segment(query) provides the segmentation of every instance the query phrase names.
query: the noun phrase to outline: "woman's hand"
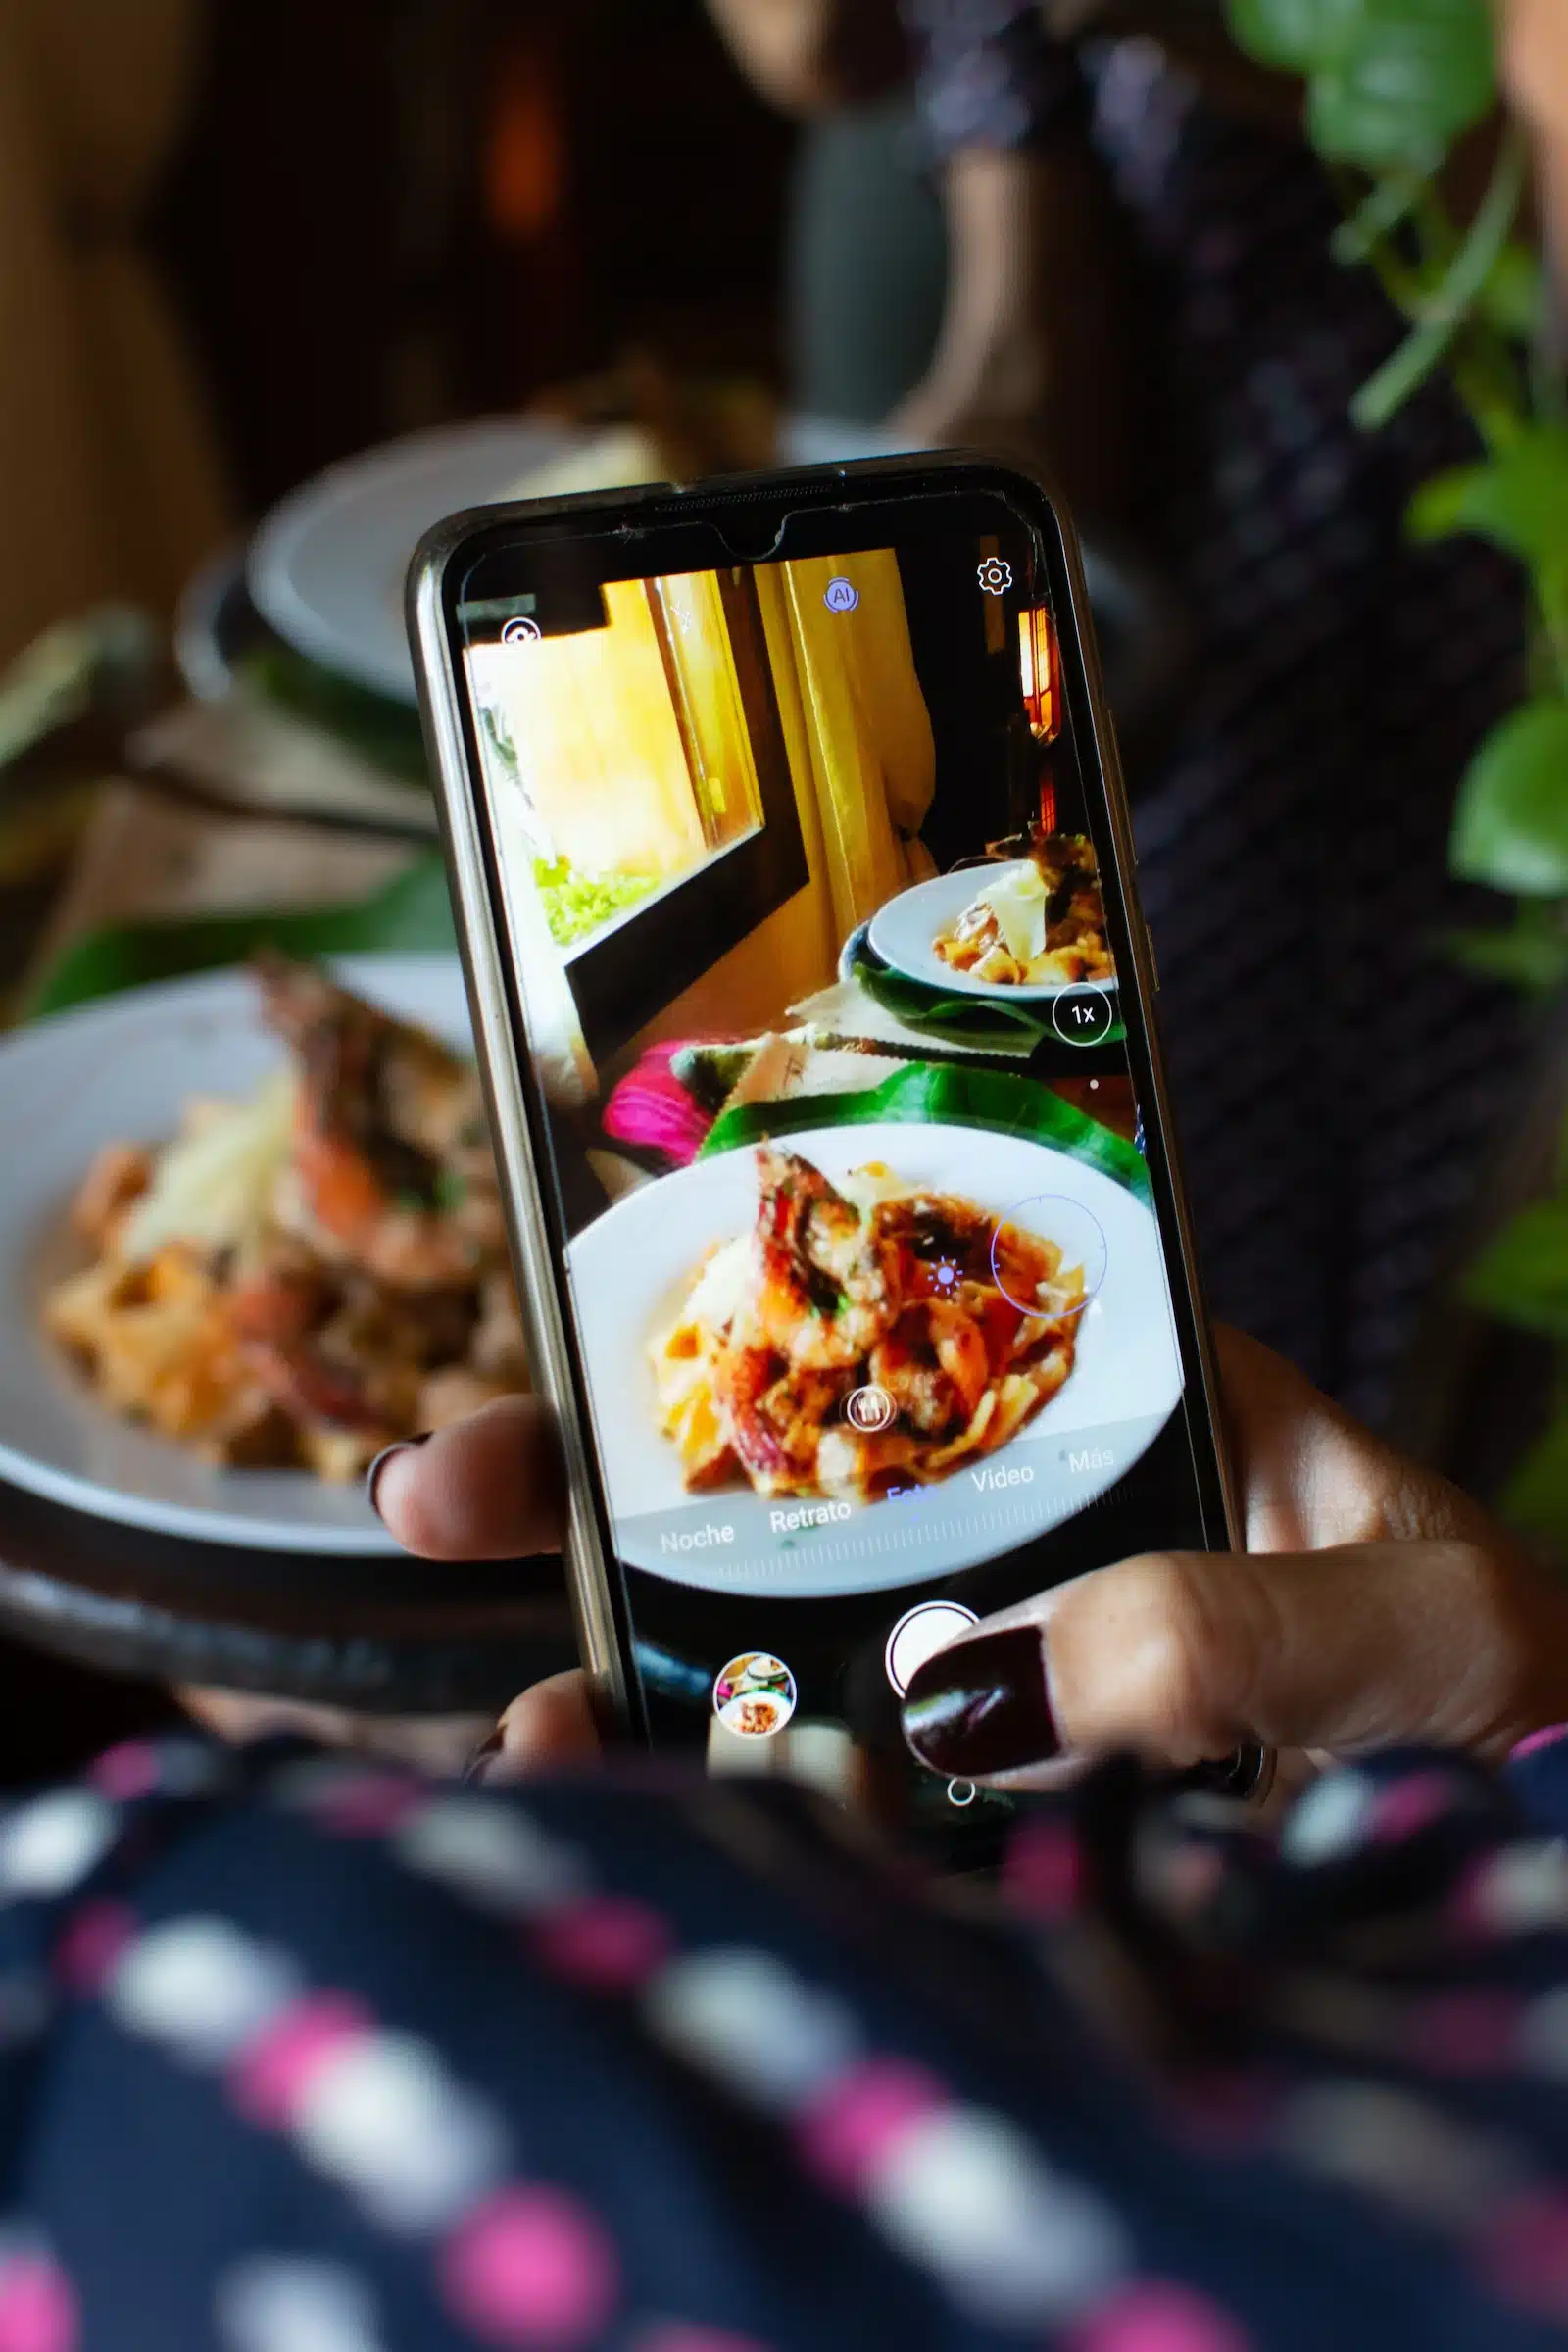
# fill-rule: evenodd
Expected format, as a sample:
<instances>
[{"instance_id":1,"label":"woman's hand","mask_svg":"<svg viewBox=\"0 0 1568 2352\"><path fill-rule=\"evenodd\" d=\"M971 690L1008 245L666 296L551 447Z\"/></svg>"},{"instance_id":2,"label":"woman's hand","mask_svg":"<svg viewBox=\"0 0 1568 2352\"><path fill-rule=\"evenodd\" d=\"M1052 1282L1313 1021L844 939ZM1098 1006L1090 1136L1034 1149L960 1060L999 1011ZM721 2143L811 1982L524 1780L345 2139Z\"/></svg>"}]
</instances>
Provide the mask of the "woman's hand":
<instances>
[{"instance_id":1,"label":"woman's hand","mask_svg":"<svg viewBox=\"0 0 1568 2352\"><path fill-rule=\"evenodd\" d=\"M1430 1740L1499 1757L1526 1733L1568 1716L1568 1598L1541 1575L1476 1504L1359 1428L1277 1356L1238 1334L1219 1334L1221 1378L1246 1514L1247 1555L1164 1554L1135 1558L1079 1578L985 1623L925 1666L910 1688L905 1722L915 1746L952 1777L1053 1779L1069 1759L1127 1745L1176 1767L1222 1755L1246 1738L1285 1749L1346 1751ZM398 1540L430 1556L511 1555L547 1548L558 1537L558 1490L539 1407L512 1399L385 1461L375 1492L379 1510ZM496 1764L503 1773L592 1754L596 1741L580 1679L567 1675L524 1692L497 1728Z\"/></svg>"},{"instance_id":2,"label":"woman's hand","mask_svg":"<svg viewBox=\"0 0 1568 2352\"><path fill-rule=\"evenodd\" d=\"M448 1431L388 1450L371 1468L371 1493L391 1529L410 1549L433 1559L513 1558L554 1551L560 1546L560 1494L547 1419L536 1399L515 1396L482 1408ZM184 1708L217 1737L238 1744L283 1733L368 1757L395 1760L435 1774L460 1772L492 1731L492 1716L410 1717L375 1715L212 1688L184 1687L177 1694ZM567 1674L527 1693L521 1714L542 1751L559 1757L597 1747L578 1676ZM569 1691L567 1714L563 1717L559 1687Z\"/></svg>"},{"instance_id":3,"label":"woman's hand","mask_svg":"<svg viewBox=\"0 0 1568 2352\"><path fill-rule=\"evenodd\" d=\"M988 1621L928 1663L912 1681L905 1708L906 1736L935 1770L970 1778L1044 1784L1060 1775L1062 1759L1127 1746L1175 1768L1220 1757L1249 1739L1284 1750L1346 1752L1429 1740L1499 1758L1526 1733L1568 1716L1568 1598L1536 1570L1478 1505L1355 1425L1272 1352L1233 1332L1218 1334L1222 1386L1245 1510L1247 1554L1148 1554L1079 1578Z\"/></svg>"}]
</instances>

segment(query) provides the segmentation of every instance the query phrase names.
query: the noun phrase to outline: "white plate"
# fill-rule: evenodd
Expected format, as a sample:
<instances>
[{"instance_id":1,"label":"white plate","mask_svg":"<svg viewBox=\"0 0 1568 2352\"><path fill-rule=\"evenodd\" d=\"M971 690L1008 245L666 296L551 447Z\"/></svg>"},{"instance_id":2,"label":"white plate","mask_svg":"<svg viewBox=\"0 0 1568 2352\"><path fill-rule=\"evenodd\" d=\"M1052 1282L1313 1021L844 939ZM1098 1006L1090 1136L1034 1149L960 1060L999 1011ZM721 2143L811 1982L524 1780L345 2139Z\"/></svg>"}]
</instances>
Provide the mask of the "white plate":
<instances>
[{"instance_id":1,"label":"white plate","mask_svg":"<svg viewBox=\"0 0 1568 2352\"><path fill-rule=\"evenodd\" d=\"M189 1095L247 1095L284 1056L260 1024L254 987L242 972L227 971L143 989L39 1022L0 1040L0 1132L9 1140L0 1191L0 1477L59 1503L164 1534L257 1548L360 1555L397 1551L359 1489L328 1486L306 1471L220 1469L203 1463L171 1442L106 1413L39 1333L38 1308L41 1291L75 1261L64 1222L65 1208L100 1144L117 1138L158 1143L172 1133ZM466 1052L470 1032L460 967L455 956L347 956L333 966L345 983L397 1014L416 1019Z\"/></svg>"},{"instance_id":2,"label":"white plate","mask_svg":"<svg viewBox=\"0 0 1568 2352\"><path fill-rule=\"evenodd\" d=\"M707 1250L754 1224L759 1191L755 1152L744 1148L699 1162L624 1197L569 1244L569 1267L621 1555L637 1566L706 1590L804 1596L884 1589L967 1567L1011 1546L990 1505L979 1509L956 1477L925 1492L953 1505L940 1516L934 1499L918 1544L889 1549L880 1542L905 1504L854 1505L854 1526L809 1547L793 1546L779 1565L769 1504L742 1481L699 1498L685 1493L675 1446L660 1433L648 1342L671 1322ZM1060 1391L1012 1441L974 1468L1036 1464L1034 1534L1074 1514L1123 1475L1175 1408L1183 1383L1157 1231L1152 1211L1115 1180L1068 1154L1024 1139L962 1127L882 1122L803 1130L780 1140L834 1180L876 1159L913 1182L968 1197L998 1215L1016 1210L1019 1225L1083 1246L1085 1236L1102 1235L1102 1278L1081 1321L1075 1369ZM1117 1456L1077 1470L1058 1509L1047 1500L1064 1437L1112 1427L1130 1433ZM731 1528L734 1540L671 1556L662 1539L679 1525Z\"/></svg>"},{"instance_id":3,"label":"white plate","mask_svg":"<svg viewBox=\"0 0 1568 2352\"><path fill-rule=\"evenodd\" d=\"M340 463L290 494L262 523L250 550L246 580L256 609L287 644L344 677L412 706L416 696L403 619L404 581L412 553L425 530L451 513L507 499L525 474L564 456L585 436L567 427L523 417L492 417L413 435ZM824 464L890 455L903 446L870 427L801 416L787 421L781 433L781 464Z\"/></svg>"},{"instance_id":4,"label":"white plate","mask_svg":"<svg viewBox=\"0 0 1568 2352\"><path fill-rule=\"evenodd\" d=\"M416 693L404 623L404 583L413 552L424 531L450 514L498 501L525 474L564 456L582 437L563 426L520 418L489 418L414 435L340 463L289 495L264 521L253 542L247 565L247 583L256 609L286 643L338 674L405 704L414 705Z\"/></svg>"},{"instance_id":5,"label":"white plate","mask_svg":"<svg viewBox=\"0 0 1568 2352\"><path fill-rule=\"evenodd\" d=\"M999 985L956 970L934 953L934 939L948 932L989 882L1022 864L960 868L916 885L884 904L869 924L868 943L885 963L908 977L947 992L975 995L1001 1003L1050 1000L1070 990L1086 989L1106 994L1115 988L1116 980L1061 981L1023 985Z\"/></svg>"}]
</instances>

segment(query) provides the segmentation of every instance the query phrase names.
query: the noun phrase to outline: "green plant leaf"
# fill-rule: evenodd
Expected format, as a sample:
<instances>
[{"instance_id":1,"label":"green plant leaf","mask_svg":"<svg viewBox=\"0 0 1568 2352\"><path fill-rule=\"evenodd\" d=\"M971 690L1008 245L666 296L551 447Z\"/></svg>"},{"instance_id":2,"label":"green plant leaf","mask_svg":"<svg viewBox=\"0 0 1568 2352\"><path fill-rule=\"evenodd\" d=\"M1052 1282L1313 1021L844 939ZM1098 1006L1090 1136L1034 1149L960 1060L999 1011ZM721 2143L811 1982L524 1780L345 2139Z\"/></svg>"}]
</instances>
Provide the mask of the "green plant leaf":
<instances>
[{"instance_id":1,"label":"green plant leaf","mask_svg":"<svg viewBox=\"0 0 1568 2352\"><path fill-rule=\"evenodd\" d=\"M1474 1261L1463 1280L1462 1291L1467 1302L1515 1326L1560 1341L1568 1341L1568 1198L1559 1197L1530 1204L1503 1227Z\"/></svg>"},{"instance_id":2,"label":"green plant leaf","mask_svg":"<svg viewBox=\"0 0 1568 2352\"><path fill-rule=\"evenodd\" d=\"M5 767L61 729L85 716L103 689L150 674L157 659L157 635L149 619L132 609L107 605L77 620L59 623L32 641L0 671L0 769Z\"/></svg>"},{"instance_id":3,"label":"green plant leaf","mask_svg":"<svg viewBox=\"0 0 1568 2352\"><path fill-rule=\"evenodd\" d=\"M391 778L412 785L427 785L429 773L418 716L415 710L328 670L282 643L268 643L248 655L240 664L240 675L254 690L294 716L340 740Z\"/></svg>"},{"instance_id":4,"label":"green plant leaf","mask_svg":"<svg viewBox=\"0 0 1568 2352\"><path fill-rule=\"evenodd\" d=\"M1540 256L1525 245L1510 244L1499 254L1478 299L1478 313L1496 332L1519 342L1532 342L1540 333L1546 319L1547 280Z\"/></svg>"},{"instance_id":5,"label":"green plant leaf","mask_svg":"<svg viewBox=\"0 0 1568 2352\"><path fill-rule=\"evenodd\" d=\"M1512 1524L1561 1540L1568 1532L1568 1415L1558 1418L1531 1447L1513 1473L1501 1497L1502 1512Z\"/></svg>"},{"instance_id":6,"label":"green plant leaf","mask_svg":"<svg viewBox=\"0 0 1568 2352\"><path fill-rule=\"evenodd\" d=\"M1493 29L1486 0L1360 0L1332 34L1324 24L1324 38L1309 64L1308 126L1315 144L1332 160L1357 165L1373 173L1402 166L1431 170L1455 139L1484 120L1496 102L1496 82Z\"/></svg>"},{"instance_id":7,"label":"green plant leaf","mask_svg":"<svg viewBox=\"0 0 1568 2352\"><path fill-rule=\"evenodd\" d=\"M1512 128L1504 136L1486 194L1440 285L1422 301L1413 332L1357 393L1351 403L1352 417L1363 431L1380 430L1447 354L1471 317L1477 298L1511 231L1525 188L1527 157L1524 139Z\"/></svg>"},{"instance_id":8,"label":"green plant leaf","mask_svg":"<svg viewBox=\"0 0 1568 2352\"><path fill-rule=\"evenodd\" d=\"M1359 266L1369 261L1376 251L1410 215L1423 195L1424 181L1419 174L1402 173L1376 180L1362 202L1338 228L1330 241L1333 258L1344 266Z\"/></svg>"},{"instance_id":9,"label":"green plant leaf","mask_svg":"<svg viewBox=\"0 0 1568 2352\"><path fill-rule=\"evenodd\" d=\"M1424 486L1410 505L1408 525L1416 539L1427 542L1463 532L1487 538L1533 566L1568 560L1568 428L1544 424L1527 431L1510 447L1489 462L1441 474Z\"/></svg>"},{"instance_id":10,"label":"green plant leaf","mask_svg":"<svg viewBox=\"0 0 1568 2352\"><path fill-rule=\"evenodd\" d=\"M184 921L108 926L73 942L36 983L24 1008L24 1017L37 1017L136 986L240 962L266 944L304 956L375 952L455 951L456 942L444 868L439 858L420 858L367 901L292 911L258 909Z\"/></svg>"},{"instance_id":11,"label":"green plant leaf","mask_svg":"<svg viewBox=\"0 0 1568 2352\"><path fill-rule=\"evenodd\" d=\"M1450 841L1450 863L1458 876L1533 898L1568 895L1568 703L1543 700L1528 704L1505 719L1484 743L1461 783Z\"/></svg>"},{"instance_id":12,"label":"green plant leaf","mask_svg":"<svg viewBox=\"0 0 1568 2352\"><path fill-rule=\"evenodd\" d=\"M1358 0L1229 0L1230 30L1240 46L1261 65L1308 75L1338 62L1353 29Z\"/></svg>"},{"instance_id":13,"label":"green plant leaf","mask_svg":"<svg viewBox=\"0 0 1568 2352\"><path fill-rule=\"evenodd\" d=\"M1481 977L1499 981L1533 994L1549 995L1568 983L1568 933L1518 928L1475 929L1446 934L1440 943L1456 963Z\"/></svg>"}]
</instances>

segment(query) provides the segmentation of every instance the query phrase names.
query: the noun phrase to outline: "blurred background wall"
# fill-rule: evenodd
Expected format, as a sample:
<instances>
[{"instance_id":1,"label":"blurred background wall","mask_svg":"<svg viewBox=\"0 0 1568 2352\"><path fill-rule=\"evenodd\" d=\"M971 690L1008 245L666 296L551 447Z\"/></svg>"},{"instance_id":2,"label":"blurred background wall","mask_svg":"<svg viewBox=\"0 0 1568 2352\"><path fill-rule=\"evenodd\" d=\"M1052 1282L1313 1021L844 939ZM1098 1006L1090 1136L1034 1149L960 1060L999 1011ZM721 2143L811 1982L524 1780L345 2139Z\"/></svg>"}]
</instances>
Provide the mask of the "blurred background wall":
<instances>
[{"instance_id":1,"label":"blurred background wall","mask_svg":"<svg viewBox=\"0 0 1568 2352\"><path fill-rule=\"evenodd\" d=\"M782 205L793 132L741 82L698 1L552 0L225 0L205 12L191 100L150 227L218 411L239 498L253 512L338 455L450 416L517 406L544 386L605 367L631 341L708 368L775 373L778 361L777 303Z\"/></svg>"},{"instance_id":2,"label":"blurred background wall","mask_svg":"<svg viewBox=\"0 0 1568 2352\"><path fill-rule=\"evenodd\" d=\"M0 0L0 541L13 551L0 585L0 658L47 623L112 594L166 611L197 562L234 525L338 456L445 417L517 406L546 385L603 368L632 343L722 371L776 375L781 227L793 131L740 80L697 0Z\"/></svg>"}]
</instances>

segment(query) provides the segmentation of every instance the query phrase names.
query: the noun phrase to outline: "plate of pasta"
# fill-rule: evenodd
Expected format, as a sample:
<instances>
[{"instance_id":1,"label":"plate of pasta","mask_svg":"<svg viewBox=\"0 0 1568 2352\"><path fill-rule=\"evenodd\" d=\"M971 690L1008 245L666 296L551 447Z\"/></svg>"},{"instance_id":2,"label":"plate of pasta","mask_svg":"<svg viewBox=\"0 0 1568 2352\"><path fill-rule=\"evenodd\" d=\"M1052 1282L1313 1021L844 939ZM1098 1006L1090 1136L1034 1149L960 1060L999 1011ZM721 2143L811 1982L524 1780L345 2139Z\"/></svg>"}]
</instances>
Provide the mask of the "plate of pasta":
<instances>
[{"instance_id":1,"label":"plate of pasta","mask_svg":"<svg viewBox=\"0 0 1568 2352\"><path fill-rule=\"evenodd\" d=\"M1057 833L1040 836L1028 856L952 870L905 891L881 907L869 925L869 945L885 963L908 977L948 992L1039 1001L1083 987L1107 992L1115 986L1115 966L1106 939L1103 905L1094 847L1085 835Z\"/></svg>"},{"instance_id":2,"label":"plate of pasta","mask_svg":"<svg viewBox=\"0 0 1568 2352\"><path fill-rule=\"evenodd\" d=\"M1127 1186L1074 1155L1015 1135L937 1124L851 1121L726 1151L624 1197L569 1245L570 1272L623 1558L680 1581L719 1589L816 1592L878 1589L965 1566L998 1550L998 1498L1027 1507L1037 1531L1071 1514L1118 1477L1170 1416L1182 1379L1154 1216ZM922 1533L936 1536L917 1564L899 1544L882 1559L865 1514L889 1502L917 1508L932 1503ZM1079 1430L1121 1432L1069 1486L1056 1476L1057 1439Z\"/></svg>"},{"instance_id":3,"label":"plate of pasta","mask_svg":"<svg viewBox=\"0 0 1568 2352\"><path fill-rule=\"evenodd\" d=\"M363 1469L381 1446L527 1384L494 1174L474 1074L461 971L449 956L368 956L326 969L282 961L146 988L38 1023L0 1042L0 1126L24 1138L0 1193L0 1478L60 1503L171 1536L266 1549L367 1554L396 1549L365 1500Z\"/></svg>"}]
</instances>

